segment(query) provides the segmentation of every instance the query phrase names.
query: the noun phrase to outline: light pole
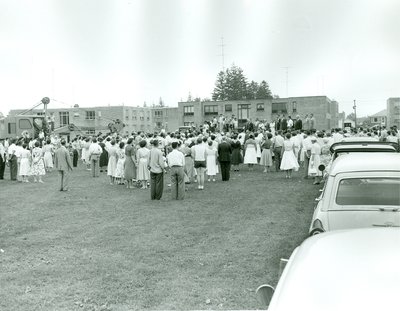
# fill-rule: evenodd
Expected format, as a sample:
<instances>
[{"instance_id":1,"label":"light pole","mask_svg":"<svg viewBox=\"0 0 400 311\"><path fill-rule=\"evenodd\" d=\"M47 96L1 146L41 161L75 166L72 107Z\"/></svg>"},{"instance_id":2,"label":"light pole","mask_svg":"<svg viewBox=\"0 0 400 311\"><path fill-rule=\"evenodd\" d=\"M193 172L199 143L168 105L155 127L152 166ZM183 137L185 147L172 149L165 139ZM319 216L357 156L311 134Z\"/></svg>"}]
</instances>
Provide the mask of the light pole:
<instances>
[{"instance_id":1,"label":"light pole","mask_svg":"<svg viewBox=\"0 0 400 311\"><path fill-rule=\"evenodd\" d=\"M357 120L356 105L356 100L353 100L354 104L353 107L354 111L355 125L355 129L357 129Z\"/></svg>"}]
</instances>

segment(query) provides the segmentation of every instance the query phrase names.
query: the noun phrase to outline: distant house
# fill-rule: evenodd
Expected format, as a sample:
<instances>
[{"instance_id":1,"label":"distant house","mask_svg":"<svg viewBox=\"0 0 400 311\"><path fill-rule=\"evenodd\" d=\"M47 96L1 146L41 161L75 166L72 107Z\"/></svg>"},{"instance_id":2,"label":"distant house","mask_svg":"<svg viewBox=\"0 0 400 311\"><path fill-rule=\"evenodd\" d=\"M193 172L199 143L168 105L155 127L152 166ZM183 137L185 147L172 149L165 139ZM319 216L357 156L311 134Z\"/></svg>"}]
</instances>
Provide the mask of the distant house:
<instances>
[{"instance_id":1,"label":"distant house","mask_svg":"<svg viewBox=\"0 0 400 311\"><path fill-rule=\"evenodd\" d=\"M369 116L369 121L371 126L379 125L380 126L387 126L387 110L385 109L383 110L378 112L373 115Z\"/></svg>"}]
</instances>

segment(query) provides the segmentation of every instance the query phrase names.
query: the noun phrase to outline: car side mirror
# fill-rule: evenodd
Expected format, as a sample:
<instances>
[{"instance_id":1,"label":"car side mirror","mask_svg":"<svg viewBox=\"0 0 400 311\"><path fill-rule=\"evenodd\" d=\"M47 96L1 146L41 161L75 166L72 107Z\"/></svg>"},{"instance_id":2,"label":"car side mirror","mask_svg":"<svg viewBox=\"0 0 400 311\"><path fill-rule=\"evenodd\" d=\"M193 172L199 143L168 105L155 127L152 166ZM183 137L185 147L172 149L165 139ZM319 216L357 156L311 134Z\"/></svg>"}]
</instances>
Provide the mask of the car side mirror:
<instances>
[{"instance_id":1,"label":"car side mirror","mask_svg":"<svg viewBox=\"0 0 400 311\"><path fill-rule=\"evenodd\" d=\"M267 284L265 284L260 286L259 286L256 291L257 296L263 307L268 308L269 305L272 299L272 297L274 293L274 288L271 286Z\"/></svg>"}]
</instances>

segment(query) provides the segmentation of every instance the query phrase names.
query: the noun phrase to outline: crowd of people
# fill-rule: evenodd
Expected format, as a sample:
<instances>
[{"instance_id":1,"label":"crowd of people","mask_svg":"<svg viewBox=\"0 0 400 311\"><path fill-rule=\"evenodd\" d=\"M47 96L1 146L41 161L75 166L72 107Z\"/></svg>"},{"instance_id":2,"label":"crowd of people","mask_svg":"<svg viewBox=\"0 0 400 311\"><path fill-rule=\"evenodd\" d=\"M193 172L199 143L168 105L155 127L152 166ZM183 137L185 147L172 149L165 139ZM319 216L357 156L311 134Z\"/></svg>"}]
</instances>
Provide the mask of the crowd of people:
<instances>
[{"instance_id":1,"label":"crowd of people","mask_svg":"<svg viewBox=\"0 0 400 311\"><path fill-rule=\"evenodd\" d=\"M169 175L168 185L173 199L184 199L188 183L197 183L197 190L205 190L206 182L215 183L220 173L223 182L229 182L231 171L236 172L245 167L252 172L257 166L261 166L263 174L283 171L285 178L291 179L293 171L303 170L303 178L313 178L315 184L320 184L322 174L320 164L327 166L330 160L330 146L348 136L370 137L375 140L399 142L400 133L396 127L375 129L353 129L349 132L341 129L317 130L308 126L306 130L297 118L291 123L284 116L268 124L257 120L252 126L251 120L243 129L227 128L223 125L210 127L205 126L183 132L132 133L128 136L122 136L116 133L90 137L78 136L69 142L54 135L41 139L31 139L24 137L0 141L0 179L4 179L4 166L8 164L10 172L10 180L17 180L23 183L32 182L43 183L45 175L55 169L60 172L60 191L68 191L70 171L78 167L88 170L94 179L102 174L107 175L110 185L123 185L128 189L136 188L145 189L150 188L150 199L155 200L162 199L165 173Z\"/></svg>"}]
</instances>

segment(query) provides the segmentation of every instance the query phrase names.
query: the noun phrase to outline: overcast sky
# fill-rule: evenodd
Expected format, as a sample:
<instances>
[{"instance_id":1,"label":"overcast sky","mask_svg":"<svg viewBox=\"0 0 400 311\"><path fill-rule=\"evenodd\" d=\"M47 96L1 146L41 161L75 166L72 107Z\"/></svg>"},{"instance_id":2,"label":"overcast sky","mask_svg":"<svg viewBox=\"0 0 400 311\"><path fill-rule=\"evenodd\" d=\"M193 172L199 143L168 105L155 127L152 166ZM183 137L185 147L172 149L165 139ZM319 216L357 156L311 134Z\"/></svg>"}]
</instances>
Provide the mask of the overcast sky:
<instances>
[{"instance_id":1,"label":"overcast sky","mask_svg":"<svg viewBox=\"0 0 400 311\"><path fill-rule=\"evenodd\" d=\"M352 112L353 99L357 100L357 115L372 114L386 108L387 97L400 97L400 0L388 0L194 0L0 0L0 111L7 114L10 109L31 107L45 96L56 99L48 107L69 107L77 103L82 107L109 105L138 105L158 103L160 96L168 106L177 106L178 101L187 99L189 92L195 97L210 98L217 74L222 68L221 36L224 43L224 63L226 68L234 64L241 67L249 80L267 81L273 93L281 97L323 95L338 101L340 111Z\"/></svg>"}]
</instances>

